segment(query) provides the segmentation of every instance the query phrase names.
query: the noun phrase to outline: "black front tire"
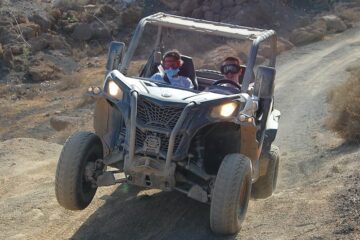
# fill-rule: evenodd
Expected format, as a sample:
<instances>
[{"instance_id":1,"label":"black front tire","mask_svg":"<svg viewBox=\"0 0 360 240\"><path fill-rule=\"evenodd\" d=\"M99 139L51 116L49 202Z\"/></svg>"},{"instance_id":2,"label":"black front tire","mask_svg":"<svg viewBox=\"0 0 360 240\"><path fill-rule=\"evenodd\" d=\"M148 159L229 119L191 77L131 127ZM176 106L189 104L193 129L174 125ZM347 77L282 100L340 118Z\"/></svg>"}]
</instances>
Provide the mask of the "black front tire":
<instances>
[{"instance_id":1,"label":"black front tire","mask_svg":"<svg viewBox=\"0 0 360 240\"><path fill-rule=\"evenodd\" d=\"M266 175L262 176L253 184L252 189L252 197L256 199L262 199L267 198L271 196L275 190L277 185L277 180L278 176L280 152L278 147L272 144L270 150L267 154L266 152L263 157L267 158L268 164Z\"/></svg>"},{"instance_id":2,"label":"black front tire","mask_svg":"<svg viewBox=\"0 0 360 240\"><path fill-rule=\"evenodd\" d=\"M227 154L221 164L216 177L214 188L212 194L210 214L210 226L213 232L220 234L226 234L224 235L234 234L240 230L245 217L251 192L251 185L252 181L251 172L252 174L251 166L251 162L249 158L241 154Z\"/></svg>"},{"instance_id":3,"label":"black front tire","mask_svg":"<svg viewBox=\"0 0 360 240\"><path fill-rule=\"evenodd\" d=\"M77 132L68 138L65 143L60 156L57 167L55 181L55 191L57 200L62 207L71 210L81 210L87 207L92 200L96 192L97 188L93 183L86 178L85 173L87 164L103 158L103 149L101 140L96 134L89 132Z\"/></svg>"}]
</instances>

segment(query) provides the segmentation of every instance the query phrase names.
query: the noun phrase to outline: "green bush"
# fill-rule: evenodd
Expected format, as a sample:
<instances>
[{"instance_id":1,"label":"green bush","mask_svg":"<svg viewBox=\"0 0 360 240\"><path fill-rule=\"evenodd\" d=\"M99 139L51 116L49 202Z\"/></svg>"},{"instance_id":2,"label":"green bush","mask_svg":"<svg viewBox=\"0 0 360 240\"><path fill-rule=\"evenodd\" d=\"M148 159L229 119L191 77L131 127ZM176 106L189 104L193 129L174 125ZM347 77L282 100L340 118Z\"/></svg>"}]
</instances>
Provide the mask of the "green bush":
<instances>
[{"instance_id":1,"label":"green bush","mask_svg":"<svg viewBox=\"0 0 360 240\"><path fill-rule=\"evenodd\" d=\"M349 69L350 75L348 80L343 84L334 88L330 93L328 99L330 108L329 115L327 119L327 125L332 129L338 133L344 138L349 141L360 142L360 66Z\"/></svg>"}]
</instances>

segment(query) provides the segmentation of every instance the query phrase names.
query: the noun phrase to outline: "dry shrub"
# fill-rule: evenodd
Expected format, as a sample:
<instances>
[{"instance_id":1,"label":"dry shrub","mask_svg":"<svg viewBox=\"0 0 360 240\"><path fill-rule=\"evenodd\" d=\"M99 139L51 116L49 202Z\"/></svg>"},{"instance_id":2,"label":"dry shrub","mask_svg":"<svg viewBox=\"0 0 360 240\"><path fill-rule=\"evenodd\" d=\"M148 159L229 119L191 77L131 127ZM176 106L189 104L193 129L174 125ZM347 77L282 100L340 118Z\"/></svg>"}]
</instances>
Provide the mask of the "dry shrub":
<instances>
[{"instance_id":1,"label":"dry shrub","mask_svg":"<svg viewBox=\"0 0 360 240\"><path fill-rule=\"evenodd\" d=\"M138 76L142 68L146 63L146 60L141 59L139 60L134 60L130 62L127 74L129 76Z\"/></svg>"},{"instance_id":2,"label":"dry shrub","mask_svg":"<svg viewBox=\"0 0 360 240\"><path fill-rule=\"evenodd\" d=\"M328 127L339 133L342 137L349 141L353 141L360 142L360 66L349 69L350 73L350 78L343 84L335 87L329 94L328 99L330 106L330 114L327 119L326 123Z\"/></svg>"},{"instance_id":3,"label":"dry shrub","mask_svg":"<svg viewBox=\"0 0 360 240\"><path fill-rule=\"evenodd\" d=\"M74 74L70 76L66 76L60 81L59 86L59 90L62 91L63 91L80 87L81 85L81 76L78 74Z\"/></svg>"},{"instance_id":4,"label":"dry shrub","mask_svg":"<svg viewBox=\"0 0 360 240\"><path fill-rule=\"evenodd\" d=\"M335 7L335 11L338 16L345 20L349 22L355 23L359 23L360 21L360 4L358 3L352 3L350 4L339 4L339 5Z\"/></svg>"},{"instance_id":5,"label":"dry shrub","mask_svg":"<svg viewBox=\"0 0 360 240\"><path fill-rule=\"evenodd\" d=\"M85 95L85 93L84 93L83 97L80 99L76 106L76 108L85 108L90 106L95 103L95 98Z\"/></svg>"}]
</instances>

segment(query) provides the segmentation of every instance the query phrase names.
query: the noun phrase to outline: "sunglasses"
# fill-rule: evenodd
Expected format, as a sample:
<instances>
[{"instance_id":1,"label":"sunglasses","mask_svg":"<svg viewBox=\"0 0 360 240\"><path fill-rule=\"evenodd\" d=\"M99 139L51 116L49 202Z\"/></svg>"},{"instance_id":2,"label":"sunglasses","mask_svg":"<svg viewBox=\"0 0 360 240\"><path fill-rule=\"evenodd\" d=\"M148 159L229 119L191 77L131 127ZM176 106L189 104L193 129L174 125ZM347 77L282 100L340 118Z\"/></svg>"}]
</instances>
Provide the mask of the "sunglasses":
<instances>
[{"instance_id":1,"label":"sunglasses","mask_svg":"<svg viewBox=\"0 0 360 240\"><path fill-rule=\"evenodd\" d=\"M166 59L164 60L163 60L162 64L164 68L176 68L180 66L181 65L181 61L179 60Z\"/></svg>"},{"instance_id":2,"label":"sunglasses","mask_svg":"<svg viewBox=\"0 0 360 240\"><path fill-rule=\"evenodd\" d=\"M221 66L221 70L220 68L222 74L226 74L230 73L234 74L239 73L240 69L241 69L239 65L235 64L228 64Z\"/></svg>"}]
</instances>

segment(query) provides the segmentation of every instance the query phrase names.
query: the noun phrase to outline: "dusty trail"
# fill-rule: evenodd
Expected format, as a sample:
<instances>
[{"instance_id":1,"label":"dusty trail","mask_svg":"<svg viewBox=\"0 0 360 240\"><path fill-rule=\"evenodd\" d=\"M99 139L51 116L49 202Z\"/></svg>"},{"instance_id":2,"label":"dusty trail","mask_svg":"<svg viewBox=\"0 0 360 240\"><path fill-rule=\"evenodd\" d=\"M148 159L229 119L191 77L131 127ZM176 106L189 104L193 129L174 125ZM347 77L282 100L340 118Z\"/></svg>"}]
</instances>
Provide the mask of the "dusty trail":
<instances>
[{"instance_id":1,"label":"dusty trail","mask_svg":"<svg viewBox=\"0 0 360 240\"><path fill-rule=\"evenodd\" d=\"M341 179L332 169L336 165L344 169L359 166L349 160L345 161L349 166L341 165L337 151L340 141L331 133L325 130L323 126L326 109L326 94L331 86L346 78L345 68L360 59L360 29L352 29L331 39L292 50L279 57L278 64L276 95L276 107L282 111L281 126L276 144L280 146L282 153L281 160L280 183L274 196L267 200L251 201L243 229L237 236L225 237L214 236L209 229L209 211L208 206L189 199L179 193L167 193L150 190L145 191L125 185L100 189L89 208L81 212L73 212L62 209L57 203L54 196L53 181L56 162L61 146L28 139L15 139L0 143L0 161L2 165L0 172L0 239L180 239L353 239L360 238L360 232L349 236L333 235L336 218L329 202L329 196L343 187ZM11 146L18 149L16 153L7 150ZM350 149L356 158L360 154Z\"/></svg>"},{"instance_id":2,"label":"dusty trail","mask_svg":"<svg viewBox=\"0 0 360 240\"><path fill-rule=\"evenodd\" d=\"M327 132L323 127L326 110L326 96L330 89L345 79L347 75L345 69L360 59L360 33L359 29L354 29L327 41L321 42L293 50L285 54L280 58L277 79L276 98L277 106L282 112L281 126L277 143L287 155L283 162L282 178L287 187L296 186L296 181L303 180L298 184L303 185L304 177L321 170L321 164L327 161L324 155L324 150L337 143L332 142L331 133Z\"/></svg>"}]
</instances>

